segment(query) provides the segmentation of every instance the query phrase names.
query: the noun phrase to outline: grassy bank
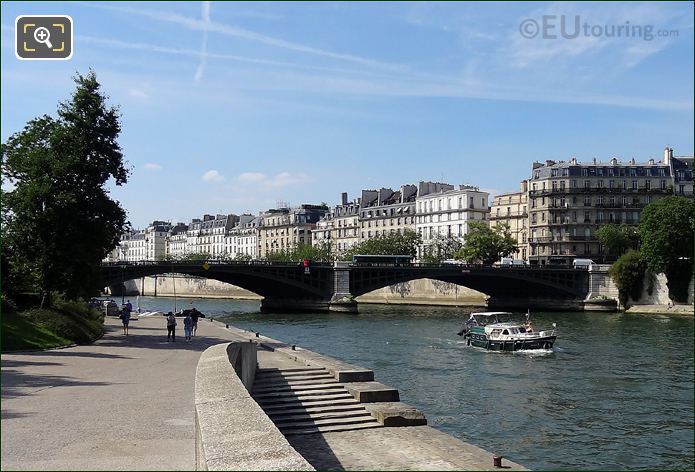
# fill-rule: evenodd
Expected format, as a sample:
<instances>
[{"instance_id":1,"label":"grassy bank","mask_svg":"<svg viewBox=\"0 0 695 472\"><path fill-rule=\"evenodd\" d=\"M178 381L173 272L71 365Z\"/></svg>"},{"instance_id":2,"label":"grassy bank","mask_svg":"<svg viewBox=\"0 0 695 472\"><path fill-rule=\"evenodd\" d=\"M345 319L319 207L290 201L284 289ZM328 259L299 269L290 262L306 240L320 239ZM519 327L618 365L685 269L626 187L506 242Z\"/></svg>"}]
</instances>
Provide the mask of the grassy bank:
<instances>
[{"instance_id":1,"label":"grassy bank","mask_svg":"<svg viewBox=\"0 0 695 472\"><path fill-rule=\"evenodd\" d=\"M2 312L2 327L1 346L2 352L21 350L53 348L73 344L89 344L101 336L103 332L103 314L96 310L88 308L85 303L57 300L52 308L19 310L14 306L3 303Z\"/></svg>"}]
</instances>

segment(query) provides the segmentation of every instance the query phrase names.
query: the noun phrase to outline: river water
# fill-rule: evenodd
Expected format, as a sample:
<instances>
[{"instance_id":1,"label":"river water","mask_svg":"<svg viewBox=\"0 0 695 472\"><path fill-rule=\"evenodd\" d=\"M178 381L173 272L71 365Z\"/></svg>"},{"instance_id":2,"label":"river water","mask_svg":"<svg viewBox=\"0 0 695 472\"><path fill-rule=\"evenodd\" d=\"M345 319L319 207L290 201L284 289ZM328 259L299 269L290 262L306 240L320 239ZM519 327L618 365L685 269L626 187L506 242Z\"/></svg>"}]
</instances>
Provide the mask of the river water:
<instances>
[{"instance_id":1,"label":"river water","mask_svg":"<svg viewBox=\"0 0 695 472\"><path fill-rule=\"evenodd\" d=\"M537 329L558 323L558 339L552 351L539 354L486 352L466 345L457 335L468 310L443 307L360 305L360 314L260 314L258 302L214 299L178 299L178 307L195 306L205 314L220 317L236 327L258 331L267 336L374 370L376 380L399 389L401 400L423 410L431 426L533 469L694 469L694 411L693 318L675 316L572 313L537 313L532 318ZM172 299L141 297L142 309L173 310Z\"/></svg>"}]
</instances>

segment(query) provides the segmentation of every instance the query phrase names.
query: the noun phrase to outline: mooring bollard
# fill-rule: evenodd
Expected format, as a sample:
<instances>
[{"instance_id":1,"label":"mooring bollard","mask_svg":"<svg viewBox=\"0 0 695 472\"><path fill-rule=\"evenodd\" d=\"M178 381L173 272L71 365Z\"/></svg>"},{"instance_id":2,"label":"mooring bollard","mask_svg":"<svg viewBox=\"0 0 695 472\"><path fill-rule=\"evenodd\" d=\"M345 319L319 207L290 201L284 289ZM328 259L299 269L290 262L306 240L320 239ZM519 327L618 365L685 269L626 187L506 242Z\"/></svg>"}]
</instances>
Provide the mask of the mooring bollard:
<instances>
[{"instance_id":1,"label":"mooring bollard","mask_svg":"<svg viewBox=\"0 0 695 472\"><path fill-rule=\"evenodd\" d=\"M259 337L259 334L261 333L257 332L255 334L256 337Z\"/></svg>"},{"instance_id":2,"label":"mooring bollard","mask_svg":"<svg viewBox=\"0 0 695 472\"><path fill-rule=\"evenodd\" d=\"M296 345L292 345L291 348L293 351L296 350Z\"/></svg>"},{"instance_id":3,"label":"mooring bollard","mask_svg":"<svg viewBox=\"0 0 695 472\"><path fill-rule=\"evenodd\" d=\"M502 456L493 456L493 466L497 468L501 468L502 466Z\"/></svg>"},{"instance_id":4,"label":"mooring bollard","mask_svg":"<svg viewBox=\"0 0 695 472\"><path fill-rule=\"evenodd\" d=\"M227 324L225 324L225 328L227 328L228 330L229 326L228 324Z\"/></svg>"}]
</instances>

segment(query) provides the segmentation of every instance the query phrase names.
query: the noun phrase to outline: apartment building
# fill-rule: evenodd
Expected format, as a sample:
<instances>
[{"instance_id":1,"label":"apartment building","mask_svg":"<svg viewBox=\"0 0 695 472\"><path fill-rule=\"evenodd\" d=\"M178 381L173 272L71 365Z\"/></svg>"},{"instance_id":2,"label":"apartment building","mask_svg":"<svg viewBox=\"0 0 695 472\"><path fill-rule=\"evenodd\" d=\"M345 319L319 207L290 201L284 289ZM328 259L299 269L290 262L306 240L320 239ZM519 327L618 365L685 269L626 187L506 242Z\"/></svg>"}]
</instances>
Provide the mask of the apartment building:
<instances>
[{"instance_id":1,"label":"apartment building","mask_svg":"<svg viewBox=\"0 0 695 472\"><path fill-rule=\"evenodd\" d=\"M399 190L395 191L389 188L383 188L379 190L362 190L360 200L359 216L358 220L359 228L359 242L386 234L401 233L406 230L415 230L415 202L418 188L414 185L402 185Z\"/></svg>"},{"instance_id":2,"label":"apartment building","mask_svg":"<svg viewBox=\"0 0 695 472\"><path fill-rule=\"evenodd\" d=\"M352 202L348 201L348 194L344 191L341 195L341 203L337 205L320 220L317 222L315 230L312 233L312 244L317 246L329 242L333 245L333 249L339 254L343 253L359 243L360 238L359 233L359 222L360 200L359 198L353 200Z\"/></svg>"},{"instance_id":3,"label":"apartment building","mask_svg":"<svg viewBox=\"0 0 695 472\"><path fill-rule=\"evenodd\" d=\"M489 210L488 206L489 194L474 186L468 185L460 185L456 188L449 184L425 182L420 182L416 202L416 229L422 239L422 246L419 252L420 258L429 245L433 244L438 237L454 236L463 240L468 233L469 227L469 222L474 220L487 222Z\"/></svg>"},{"instance_id":4,"label":"apartment building","mask_svg":"<svg viewBox=\"0 0 695 472\"><path fill-rule=\"evenodd\" d=\"M299 208L289 209L291 208L270 209L262 214L258 234L258 255L261 259L274 252L286 251L300 244L312 244L312 232L315 228L317 223L328 211L327 206L303 204Z\"/></svg>"},{"instance_id":5,"label":"apartment building","mask_svg":"<svg viewBox=\"0 0 695 472\"><path fill-rule=\"evenodd\" d=\"M491 208L489 218L491 227L499 225L505 225L509 227L511 236L516 240L518 249L517 252L511 255L512 258L527 260L528 254L527 242L528 236L528 180L522 180L520 187L520 191L500 194L495 196Z\"/></svg>"},{"instance_id":6,"label":"apartment building","mask_svg":"<svg viewBox=\"0 0 695 472\"><path fill-rule=\"evenodd\" d=\"M261 218L250 214L244 214L239 216L239 220L237 224L227 232L225 239L226 251L227 257L236 259L242 257L254 259L258 258L258 232Z\"/></svg>"},{"instance_id":7,"label":"apartment building","mask_svg":"<svg viewBox=\"0 0 695 472\"><path fill-rule=\"evenodd\" d=\"M602 163L595 159L589 163L579 163L575 157L568 161L534 163L529 184L529 241L528 255L530 264L569 263L575 258L587 258L603 262L611 262L597 238L596 232L600 226L609 223L639 225L641 210L649 203L669 195L692 195L692 157L674 158L672 149L665 148L662 160L651 159L642 163L637 163L634 158L624 163L615 158Z\"/></svg>"}]
</instances>

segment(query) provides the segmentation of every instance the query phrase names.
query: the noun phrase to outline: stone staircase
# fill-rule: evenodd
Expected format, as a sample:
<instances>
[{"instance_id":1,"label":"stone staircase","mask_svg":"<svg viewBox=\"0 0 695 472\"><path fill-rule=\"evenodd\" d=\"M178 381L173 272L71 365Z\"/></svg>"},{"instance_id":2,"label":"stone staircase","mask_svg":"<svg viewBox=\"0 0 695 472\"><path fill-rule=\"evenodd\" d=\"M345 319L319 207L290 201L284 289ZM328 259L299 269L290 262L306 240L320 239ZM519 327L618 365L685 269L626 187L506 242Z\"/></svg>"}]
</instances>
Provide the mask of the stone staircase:
<instances>
[{"instance_id":1,"label":"stone staircase","mask_svg":"<svg viewBox=\"0 0 695 472\"><path fill-rule=\"evenodd\" d=\"M348 390L324 367L306 367L290 368L281 367L257 369L252 391L252 396L284 435L306 434L374 428L382 426Z\"/></svg>"}]
</instances>

